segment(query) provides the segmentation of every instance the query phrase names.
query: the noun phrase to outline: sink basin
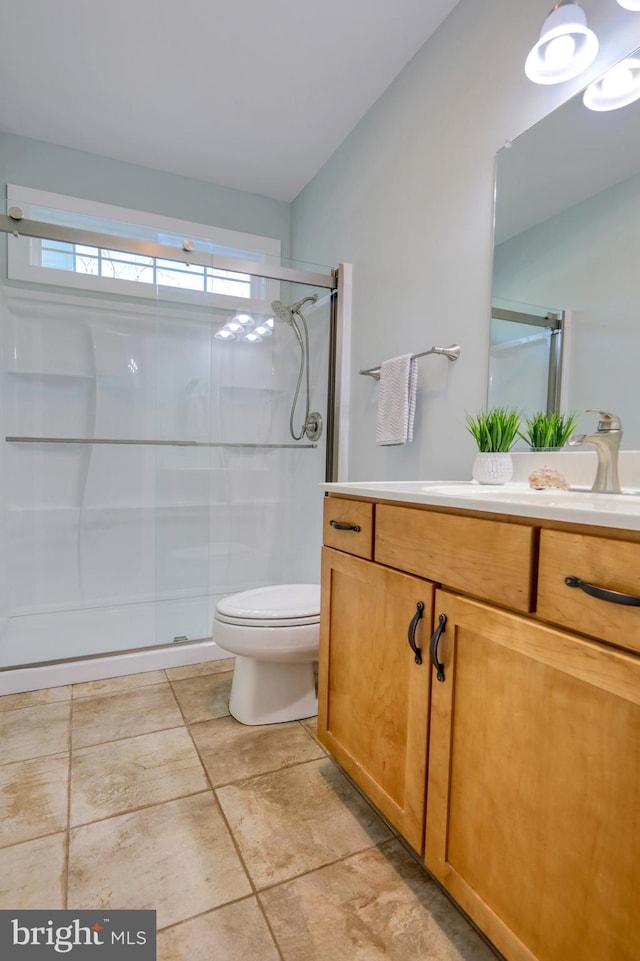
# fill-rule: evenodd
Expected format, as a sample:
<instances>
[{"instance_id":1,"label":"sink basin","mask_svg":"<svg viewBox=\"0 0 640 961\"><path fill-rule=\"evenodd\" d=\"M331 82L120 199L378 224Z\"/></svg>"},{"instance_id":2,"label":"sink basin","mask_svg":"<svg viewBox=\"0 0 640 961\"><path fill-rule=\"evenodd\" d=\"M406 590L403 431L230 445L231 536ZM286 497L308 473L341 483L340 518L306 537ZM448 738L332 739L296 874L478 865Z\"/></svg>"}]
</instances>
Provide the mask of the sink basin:
<instances>
[{"instance_id":1,"label":"sink basin","mask_svg":"<svg viewBox=\"0 0 640 961\"><path fill-rule=\"evenodd\" d=\"M424 491L437 496L469 498L476 500L491 499L531 503L552 504L569 508L574 506L588 509L590 505L597 509L635 502L640 503L640 491L628 489L619 494L595 493L588 488L575 488L567 490L548 488L541 490L534 489L525 484L509 483L502 485L483 485L470 482L459 482L446 484L424 484Z\"/></svg>"}]
</instances>

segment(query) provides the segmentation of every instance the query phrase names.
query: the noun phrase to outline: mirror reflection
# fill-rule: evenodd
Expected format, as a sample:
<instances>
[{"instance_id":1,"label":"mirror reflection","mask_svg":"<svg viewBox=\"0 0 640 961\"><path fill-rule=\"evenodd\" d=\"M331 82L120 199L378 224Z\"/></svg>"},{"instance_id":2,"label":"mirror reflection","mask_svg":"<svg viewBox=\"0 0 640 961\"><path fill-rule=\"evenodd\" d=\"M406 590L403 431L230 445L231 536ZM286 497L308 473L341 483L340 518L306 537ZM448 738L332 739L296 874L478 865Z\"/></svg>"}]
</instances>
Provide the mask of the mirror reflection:
<instances>
[{"instance_id":1,"label":"mirror reflection","mask_svg":"<svg viewBox=\"0 0 640 961\"><path fill-rule=\"evenodd\" d=\"M498 153L497 168L489 403L514 403L527 413L546 408L577 412L580 428L590 428L593 415L584 413L588 407L615 412L624 424L623 448L640 450L640 415L638 409L638 375L640 363L640 101L602 114L584 108L581 93L549 115Z\"/></svg>"}]
</instances>

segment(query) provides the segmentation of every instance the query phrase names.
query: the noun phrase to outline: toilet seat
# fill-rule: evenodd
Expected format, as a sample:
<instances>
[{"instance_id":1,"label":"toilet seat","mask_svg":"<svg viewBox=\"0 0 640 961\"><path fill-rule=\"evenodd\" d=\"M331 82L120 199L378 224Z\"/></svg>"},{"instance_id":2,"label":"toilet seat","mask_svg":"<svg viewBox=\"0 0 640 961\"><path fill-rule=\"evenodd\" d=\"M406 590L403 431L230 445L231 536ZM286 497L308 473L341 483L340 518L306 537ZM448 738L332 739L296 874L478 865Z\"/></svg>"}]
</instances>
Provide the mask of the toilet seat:
<instances>
[{"instance_id":1,"label":"toilet seat","mask_svg":"<svg viewBox=\"0 0 640 961\"><path fill-rule=\"evenodd\" d=\"M217 605L215 617L219 622L233 625L251 627L295 627L305 625L319 624L320 616L320 587L316 584L286 584L253 589L235 594L221 600Z\"/></svg>"}]
</instances>

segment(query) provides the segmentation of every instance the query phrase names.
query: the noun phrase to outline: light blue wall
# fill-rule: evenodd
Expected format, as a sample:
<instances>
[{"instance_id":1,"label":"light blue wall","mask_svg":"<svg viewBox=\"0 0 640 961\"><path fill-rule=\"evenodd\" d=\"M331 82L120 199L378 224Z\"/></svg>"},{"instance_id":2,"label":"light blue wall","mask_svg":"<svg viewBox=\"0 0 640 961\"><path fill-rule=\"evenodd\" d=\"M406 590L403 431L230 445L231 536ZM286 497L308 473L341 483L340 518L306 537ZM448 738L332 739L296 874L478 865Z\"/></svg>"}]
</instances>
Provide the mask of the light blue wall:
<instances>
[{"instance_id":1,"label":"light blue wall","mask_svg":"<svg viewBox=\"0 0 640 961\"><path fill-rule=\"evenodd\" d=\"M0 184L5 198L5 183L13 183L200 223L281 239L283 257L289 257L290 233L290 204L239 190L165 173L155 170L0 132Z\"/></svg>"},{"instance_id":2,"label":"light blue wall","mask_svg":"<svg viewBox=\"0 0 640 961\"><path fill-rule=\"evenodd\" d=\"M468 478L475 447L464 426L465 411L473 412L485 405L491 289L494 167L496 151L640 43L640 14L628 13L611 0L583 0L583 7L602 44L599 58L583 79L548 88L528 83L523 72L524 59L550 9L550 0L463 0L293 203L292 250L295 258L323 263L353 262L353 309L348 479ZM456 341L462 345L462 357L454 364L435 356L420 361L418 406L413 443L404 447L380 448L375 445L376 383L356 372L390 357Z\"/></svg>"}]
</instances>

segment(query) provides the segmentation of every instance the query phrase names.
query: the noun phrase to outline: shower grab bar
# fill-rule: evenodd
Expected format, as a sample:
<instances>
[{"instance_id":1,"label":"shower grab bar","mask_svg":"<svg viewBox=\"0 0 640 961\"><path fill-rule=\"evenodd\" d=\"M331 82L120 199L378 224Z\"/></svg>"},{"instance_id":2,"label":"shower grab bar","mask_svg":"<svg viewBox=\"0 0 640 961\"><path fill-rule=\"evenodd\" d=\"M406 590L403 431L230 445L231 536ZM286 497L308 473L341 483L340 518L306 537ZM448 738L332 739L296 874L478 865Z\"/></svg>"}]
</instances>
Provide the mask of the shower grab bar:
<instances>
[{"instance_id":1,"label":"shower grab bar","mask_svg":"<svg viewBox=\"0 0 640 961\"><path fill-rule=\"evenodd\" d=\"M440 354L445 356L451 361L457 360L461 352L461 346L454 344L447 347L439 347L435 346L423 352L411 355L412 359L416 359L431 354ZM366 369L359 370L359 374L370 376L377 380L380 380L381 366L378 366Z\"/></svg>"},{"instance_id":2,"label":"shower grab bar","mask_svg":"<svg viewBox=\"0 0 640 961\"><path fill-rule=\"evenodd\" d=\"M157 440L135 439L93 438L60 437L6 436L4 441L12 443L90 444L115 445L177 446L182 447L230 448L291 449L316 449L318 445L314 443L308 444L296 444L290 443L276 444L254 443L208 442L201 442L190 440Z\"/></svg>"}]
</instances>

